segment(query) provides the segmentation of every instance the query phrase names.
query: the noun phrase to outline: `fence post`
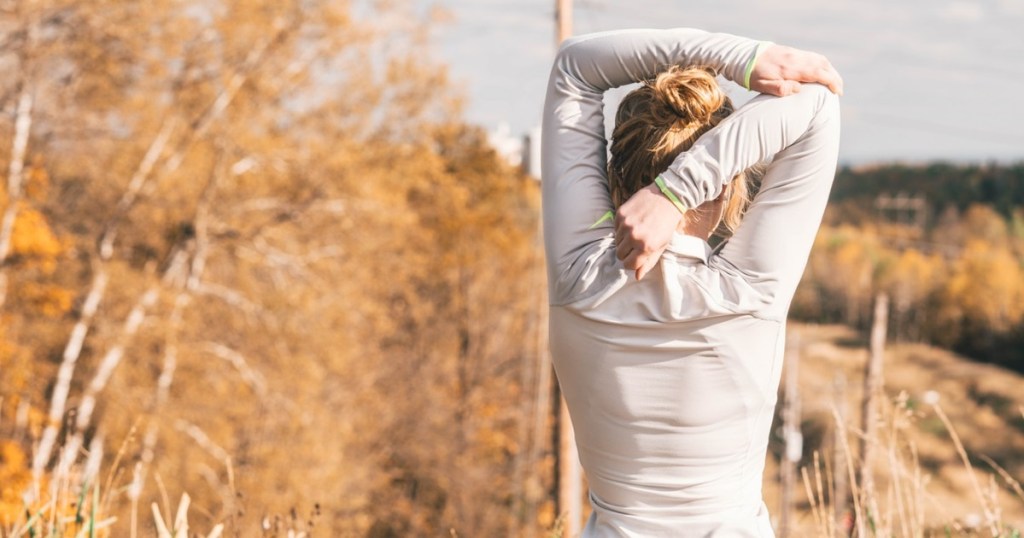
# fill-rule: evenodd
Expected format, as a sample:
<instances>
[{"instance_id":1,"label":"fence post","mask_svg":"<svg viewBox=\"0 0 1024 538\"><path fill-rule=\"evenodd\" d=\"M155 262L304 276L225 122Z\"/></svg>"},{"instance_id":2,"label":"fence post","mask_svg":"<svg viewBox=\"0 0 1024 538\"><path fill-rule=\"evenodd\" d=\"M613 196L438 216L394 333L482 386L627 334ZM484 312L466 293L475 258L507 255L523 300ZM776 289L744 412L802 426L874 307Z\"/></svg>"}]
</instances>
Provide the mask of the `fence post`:
<instances>
[{"instance_id":1,"label":"fence post","mask_svg":"<svg viewBox=\"0 0 1024 538\"><path fill-rule=\"evenodd\" d=\"M867 504L874 497L874 485L871 464L876 443L877 401L882 392L883 378L883 364L888 316L888 307L889 299L887 293L881 292L876 295L873 319L869 345L869 359L866 366L862 413L862 428L863 436L860 443L861 465L859 482L864 500Z\"/></svg>"}]
</instances>

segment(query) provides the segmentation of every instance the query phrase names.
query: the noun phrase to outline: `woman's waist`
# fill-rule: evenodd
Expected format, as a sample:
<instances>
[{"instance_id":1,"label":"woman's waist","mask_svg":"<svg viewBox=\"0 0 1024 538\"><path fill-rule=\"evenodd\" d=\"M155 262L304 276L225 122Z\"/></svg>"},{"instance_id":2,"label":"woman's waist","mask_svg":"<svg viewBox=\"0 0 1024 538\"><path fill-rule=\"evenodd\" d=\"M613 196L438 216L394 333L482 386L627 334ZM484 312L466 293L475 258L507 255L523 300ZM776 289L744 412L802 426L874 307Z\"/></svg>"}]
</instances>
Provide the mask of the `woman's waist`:
<instances>
[{"instance_id":1,"label":"woman's waist","mask_svg":"<svg viewBox=\"0 0 1024 538\"><path fill-rule=\"evenodd\" d=\"M618 519L636 524L642 522L667 528L692 528L702 525L713 525L717 523L753 521L764 513L759 480L754 484L732 484L731 489L701 492L699 487L672 491L652 491L648 489L631 488L628 492L602 491L591 484L590 496L593 509L605 518Z\"/></svg>"}]
</instances>

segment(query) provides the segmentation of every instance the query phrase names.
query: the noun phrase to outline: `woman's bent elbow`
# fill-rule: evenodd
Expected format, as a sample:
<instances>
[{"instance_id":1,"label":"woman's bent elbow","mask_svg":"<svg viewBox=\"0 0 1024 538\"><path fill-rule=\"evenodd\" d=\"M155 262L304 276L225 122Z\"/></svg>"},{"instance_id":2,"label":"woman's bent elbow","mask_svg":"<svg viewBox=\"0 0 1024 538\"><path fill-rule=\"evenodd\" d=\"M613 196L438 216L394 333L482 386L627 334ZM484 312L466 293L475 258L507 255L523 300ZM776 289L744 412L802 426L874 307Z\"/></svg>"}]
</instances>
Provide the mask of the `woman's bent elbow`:
<instances>
[{"instance_id":1,"label":"woman's bent elbow","mask_svg":"<svg viewBox=\"0 0 1024 538\"><path fill-rule=\"evenodd\" d=\"M839 124L840 116L839 96L823 85L814 83L812 84L804 84L801 93L806 92L812 92L815 96L818 103L818 109L816 115L819 121Z\"/></svg>"}]
</instances>

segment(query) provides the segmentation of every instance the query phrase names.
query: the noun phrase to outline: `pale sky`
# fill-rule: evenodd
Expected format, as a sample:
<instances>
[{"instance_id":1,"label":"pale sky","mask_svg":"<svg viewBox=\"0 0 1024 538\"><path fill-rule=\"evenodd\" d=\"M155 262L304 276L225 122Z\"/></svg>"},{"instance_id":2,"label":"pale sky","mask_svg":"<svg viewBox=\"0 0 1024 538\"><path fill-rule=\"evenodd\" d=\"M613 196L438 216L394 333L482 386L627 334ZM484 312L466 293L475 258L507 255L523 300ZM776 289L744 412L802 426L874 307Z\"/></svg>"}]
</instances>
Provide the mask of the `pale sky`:
<instances>
[{"instance_id":1,"label":"pale sky","mask_svg":"<svg viewBox=\"0 0 1024 538\"><path fill-rule=\"evenodd\" d=\"M825 53L844 77L842 162L853 163L888 161L918 162L932 160L1017 162L1024 160L1024 0L777 0L758 2L751 0L576 0L574 34L625 28L694 27L766 40ZM492 130L505 121L517 135L539 124L547 77L554 52L554 0L433 0L451 14L452 20L435 31L436 55L450 66L452 80L467 100L466 120Z\"/></svg>"}]
</instances>

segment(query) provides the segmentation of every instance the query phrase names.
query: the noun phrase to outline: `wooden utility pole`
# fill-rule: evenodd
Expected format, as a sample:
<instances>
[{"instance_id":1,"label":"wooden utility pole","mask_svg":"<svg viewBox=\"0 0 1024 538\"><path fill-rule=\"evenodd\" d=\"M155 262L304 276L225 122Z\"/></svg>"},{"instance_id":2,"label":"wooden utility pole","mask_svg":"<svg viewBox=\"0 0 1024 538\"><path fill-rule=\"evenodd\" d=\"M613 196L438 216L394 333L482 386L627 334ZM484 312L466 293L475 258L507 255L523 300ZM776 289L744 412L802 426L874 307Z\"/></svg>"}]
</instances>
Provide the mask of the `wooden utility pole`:
<instances>
[{"instance_id":1,"label":"wooden utility pole","mask_svg":"<svg viewBox=\"0 0 1024 538\"><path fill-rule=\"evenodd\" d=\"M876 295L869 347L869 359L866 367L862 413L862 425L863 437L860 444L861 463L860 490L865 499L872 499L874 486L871 463L876 442L877 400L882 391L883 377L883 364L888 318L888 294L881 292Z\"/></svg>"},{"instance_id":2,"label":"wooden utility pole","mask_svg":"<svg viewBox=\"0 0 1024 538\"><path fill-rule=\"evenodd\" d=\"M583 510L582 503L582 471L579 461L572 425L564 399L558 396L559 408L555 415L555 430L558 438L557 475L558 494L557 513L564 516L563 538L576 538L581 532ZM556 46L572 35L572 0L556 0Z\"/></svg>"},{"instance_id":3,"label":"wooden utility pole","mask_svg":"<svg viewBox=\"0 0 1024 538\"><path fill-rule=\"evenodd\" d=\"M844 444L842 438L846 433L847 402L846 387L846 377L842 370L838 370L833 381L837 420L833 443L833 474L834 478L832 496L832 517L833 525L831 529L841 529L841 533L848 531L846 518L848 493L847 472L845 468L846 460L843 448Z\"/></svg>"}]
</instances>

